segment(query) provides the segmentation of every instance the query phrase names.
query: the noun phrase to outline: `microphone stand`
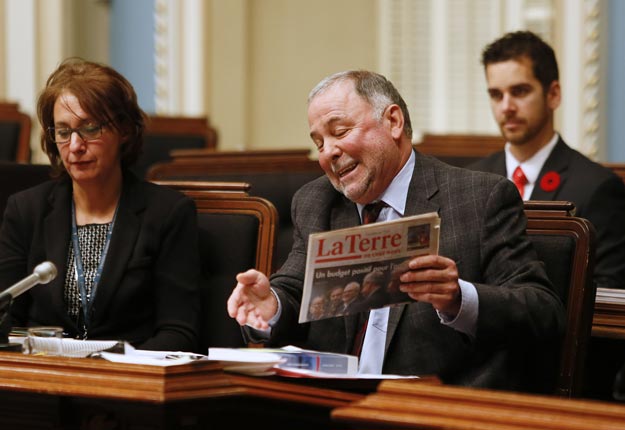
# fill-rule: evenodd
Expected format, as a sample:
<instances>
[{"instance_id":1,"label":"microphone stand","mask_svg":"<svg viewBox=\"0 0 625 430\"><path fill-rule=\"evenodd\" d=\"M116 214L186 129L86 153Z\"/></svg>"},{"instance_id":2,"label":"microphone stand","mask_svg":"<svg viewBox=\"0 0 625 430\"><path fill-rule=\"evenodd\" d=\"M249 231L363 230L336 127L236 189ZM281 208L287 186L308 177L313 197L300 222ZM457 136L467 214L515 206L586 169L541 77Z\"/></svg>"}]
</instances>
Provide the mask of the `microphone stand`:
<instances>
[{"instance_id":1,"label":"microphone stand","mask_svg":"<svg viewBox=\"0 0 625 430\"><path fill-rule=\"evenodd\" d=\"M22 345L19 343L9 343L9 334L11 329L11 325L9 323L9 314L12 303L12 298L9 296L5 296L0 299L0 352L22 352Z\"/></svg>"},{"instance_id":2,"label":"microphone stand","mask_svg":"<svg viewBox=\"0 0 625 430\"><path fill-rule=\"evenodd\" d=\"M15 297L23 293L34 286L41 283L46 284L56 277L57 273L56 267L52 262L44 261L34 268L33 273L0 293L0 351L21 351L22 347L21 343L9 343L9 335L12 327L9 315L12 304Z\"/></svg>"}]
</instances>

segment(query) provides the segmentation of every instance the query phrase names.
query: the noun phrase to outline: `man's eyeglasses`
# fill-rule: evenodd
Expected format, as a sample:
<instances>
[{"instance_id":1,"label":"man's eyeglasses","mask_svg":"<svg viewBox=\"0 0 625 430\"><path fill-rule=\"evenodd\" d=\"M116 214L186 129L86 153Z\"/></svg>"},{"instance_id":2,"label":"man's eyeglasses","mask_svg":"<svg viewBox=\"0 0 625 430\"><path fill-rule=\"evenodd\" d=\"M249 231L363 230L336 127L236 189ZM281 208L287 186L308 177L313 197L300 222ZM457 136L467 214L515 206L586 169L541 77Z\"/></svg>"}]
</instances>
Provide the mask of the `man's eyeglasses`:
<instances>
[{"instance_id":1,"label":"man's eyeglasses","mask_svg":"<svg viewBox=\"0 0 625 430\"><path fill-rule=\"evenodd\" d=\"M72 133L77 132L83 141L88 141L98 139L102 134L102 129L105 124L102 124L87 124L76 128L58 127L49 127L48 130L49 135L56 144L64 144L70 141Z\"/></svg>"}]
</instances>

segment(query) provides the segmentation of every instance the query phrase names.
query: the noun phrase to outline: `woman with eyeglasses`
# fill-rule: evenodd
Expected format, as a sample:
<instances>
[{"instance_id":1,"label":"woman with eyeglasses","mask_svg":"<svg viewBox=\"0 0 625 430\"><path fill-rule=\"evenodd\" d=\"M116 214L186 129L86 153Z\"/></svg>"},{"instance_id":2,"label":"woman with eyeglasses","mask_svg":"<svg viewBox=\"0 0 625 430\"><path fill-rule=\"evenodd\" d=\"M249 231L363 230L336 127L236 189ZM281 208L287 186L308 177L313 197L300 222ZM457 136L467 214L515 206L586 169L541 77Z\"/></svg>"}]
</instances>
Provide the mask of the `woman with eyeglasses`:
<instances>
[{"instance_id":1,"label":"woman with eyeglasses","mask_svg":"<svg viewBox=\"0 0 625 430\"><path fill-rule=\"evenodd\" d=\"M0 233L0 289L4 289L32 273L35 266L44 261L51 261L56 265L59 275L47 285L35 286L14 300L5 323L14 326L61 326L69 337L83 339L126 340L139 349L195 351L197 340L199 261L197 218L194 202L179 192L138 179L129 169L141 152L146 115L138 105L134 89L124 77L108 66L73 58L65 61L51 74L38 100L37 113L42 130L41 144L50 161L56 179L11 196L8 201Z\"/></svg>"}]
</instances>

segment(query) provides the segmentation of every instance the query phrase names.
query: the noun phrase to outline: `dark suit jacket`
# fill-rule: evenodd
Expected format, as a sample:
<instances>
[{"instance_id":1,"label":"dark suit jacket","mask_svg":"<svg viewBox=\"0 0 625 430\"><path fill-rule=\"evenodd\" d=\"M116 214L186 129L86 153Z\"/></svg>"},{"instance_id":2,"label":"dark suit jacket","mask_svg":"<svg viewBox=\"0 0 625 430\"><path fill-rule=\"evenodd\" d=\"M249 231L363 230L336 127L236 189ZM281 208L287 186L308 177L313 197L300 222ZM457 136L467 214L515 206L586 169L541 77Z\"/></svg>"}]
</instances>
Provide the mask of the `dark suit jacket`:
<instances>
[{"instance_id":1,"label":"dark suit jacket","mask_svg":"<svg viewBox=\"0 0 625 430\"><path fill-rule=\"evenodd\" d=\"M108 253L93 305L89 338L100 339L124 339L142 349L175 350L193 351L197 348L199 260L197 219L194 202L177 191L139 180L132 174L125 172L122 195ZM11 196L8 201L0 236L0 284L3 289L32 273L34 267L47 259L56 265L59 275L47 285L38 285L15 299L11 310L13 326L54 325L62 326L72 337L80 333L79 326L67 315L64 299L64 286L69 247L71 242L71 206L72 186L68 177L57 181L49 181Z\"/></svg>"},{"instance_id":2,"label":"dark suit jacket","mask_svg":"<svg viewBox=\"0 0 625 430\"><path fill-rule=\"evenodd\" d=\"M440 254L455 260L461 279L474 283L479 296L479 314L475 341L441 322L433 307L427 303L412 303L392 307L390 313L383 373L411 375L437 375L445 382L465 385L512 389L521 389L524 385L524 356L529 353L527 346L537 339L550 340L558 339L564 329L564 308L546 276L543 267L525 234L526 221L521 200L513 184L501 176L452 167L429 156L416 153L416 161L406 204L405 216L437 211L441 218ZM270 345L282 345L292 343L317 350L350 353L358 327L358 314L297 325L304 278L308 235L312 233L356 226L360 221L356 205L335 190L325 176L303 186L294 196L292 212L295 227L294 246L285 264L270 280L281 301L283 315L272 329Z\"/></svg>"},{"instance_id":3,"label":"dark suit jacket","mask_svg":"<svg viewBox=\"0 0 625 430\"><path fill-rule=\"evenodd\" d=\"M357 313L359 312L360 304L362 303L363 299L361 296L357 296L355 299L346 305L343 305L343 308L341 313L346 315L351 314Z\"/></svg>"},{"instance_id":4,"label":"dark suit jacket","mask_svg":"<svg viewBox=\"0 0 625 430\"><path fill-rule=\"evenodd\" d=\"M530 199L535 200L548 200L571 201L576 205L576 216L588 219L595 228L597 236L596 262L594 276L597 287L614 288L625 288L625 185L621 179L609 169L594 162L570 147L560 138L541 170ZM501 151L468 166L471 169L491 172L506 176L505 153ZM554 191L546 191L541 188L540 182L546 172L556 172L560 177L560 184Z\"/></svg>"}]
</instances>

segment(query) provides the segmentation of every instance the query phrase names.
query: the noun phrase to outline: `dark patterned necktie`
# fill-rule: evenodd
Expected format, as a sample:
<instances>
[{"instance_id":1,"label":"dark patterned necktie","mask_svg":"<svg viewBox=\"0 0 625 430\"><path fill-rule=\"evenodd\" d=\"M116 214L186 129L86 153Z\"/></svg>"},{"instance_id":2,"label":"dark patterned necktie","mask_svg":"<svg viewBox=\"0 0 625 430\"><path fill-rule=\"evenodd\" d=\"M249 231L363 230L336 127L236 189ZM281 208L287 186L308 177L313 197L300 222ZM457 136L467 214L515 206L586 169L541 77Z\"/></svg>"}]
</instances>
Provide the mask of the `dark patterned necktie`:
<instances>
[{"instance_id":1,"label":"dark patterned necktie","mask_svg":"<svg viewBox=\"0 0 625 430\"><path fill-rule=\"evenodd\" d=\"M389 206L381 200L376 202L365 205L362 211L362 225L376 222L380 213L383 208ZM359 313L360 328L357 334L356 334L352 350L352 355L360 356L368 322L369 311Z\"/></svg>"},{"instance_id":2,"label":"dark patterned necktie","mask_svg":"<svg viewBox=\"0 0 625 430\"><path fill-rule=\"evenodd\" d=\"M376 202L365 205L362 211L362 224L367 224L372 223L377 221L380 212L383 208L389 206L381 200Z\"/></svg>"}]
</instances>

